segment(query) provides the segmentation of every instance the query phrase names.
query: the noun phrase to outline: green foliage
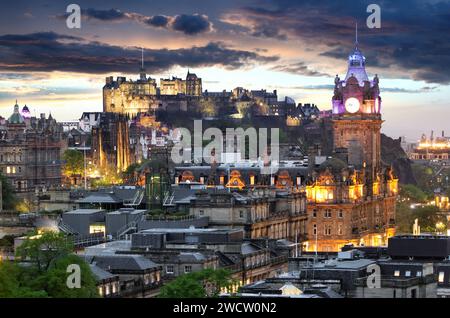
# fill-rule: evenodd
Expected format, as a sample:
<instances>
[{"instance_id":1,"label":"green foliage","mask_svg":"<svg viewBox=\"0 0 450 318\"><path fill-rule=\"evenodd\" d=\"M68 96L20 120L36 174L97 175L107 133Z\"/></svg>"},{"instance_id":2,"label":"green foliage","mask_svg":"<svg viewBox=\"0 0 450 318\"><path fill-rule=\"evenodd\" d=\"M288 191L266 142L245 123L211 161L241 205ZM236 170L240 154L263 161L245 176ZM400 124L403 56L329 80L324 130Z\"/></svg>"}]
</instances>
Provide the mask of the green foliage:
<instances>
[{"instance_id":1,"label":"green foliage","mask_svg":"<svg viewBox=\"0 0 450 318\"><path fill-rule=\"evenodd\" d=\"M421 228L421 232L437 232L436 225L440 222L446 224L446 220L445 216L439 213L439 209L435 206L428 205L421 207L411 208L409 204L405 203L398 203L396 213L397 233L412 233L412 227L415 219L418 219L419 225Z\"/></svg>"},{"instance_id":2,"label":"green foliage","mask_svg":"<svg viewBox=\"0 0 450 318\"><path fill-rule=\"evenodd\" d=\"M418 203L424 203L428 200L428 195L418 187L411 184L401 184L400 187L400 191L399 193L402 198L404 198L408 199L413 202Z\"/></svg>"},{"instance_id":3,"label":"green foliage","mask_svg":"<svg viewBox=\"0 0 450 318\"><path fill-rule=\"evenodd\" d=\"M217 297L219 294L222 288L230 287L233 283L233 280L231 279L230 272L224 269L212 270L214 269L206 269L199 271L179 276L176 279L162 287L159 297L162 298L194 298Z\"/></svg>"},{"instance_id":4,"label":"green foliage","mask_svg":"<svg viewBox=\"0 0 450 318\"><path fill-rule=\"evenodd\" d=\"M35 266L38 273L41 273L48 270L52 263L58 259L69 255L73 250L73 245L71 241L66 238L63 234L49 231L37 236L29 236L17 249L16 256L23 260L30 261Z\"/></svg>"},{"instance_id":5,"label":"green foliage","mask_svg":"<svg viewBox=\"0 0 450 318\"><path fill-rule=\"evenodd\" d=\"M82 152L77 150L76 150L69 149L64 152L63 156L63 160L65 161L64 169L64 173L65 175L71 177L69 176L79 175L83 174L84 168L84 157Z\"/></svg>"},{"instance_id":6,"label":"green foliage","mask_svg":"<svg viewBox=\"0 0 450 318\"><path fill-rule=\"evenodd\" d=\"M432 192L433 172L432 168L431 167L419 164L412 164L411 166L415 179L416 179L418 188L422 189L427 192Z\"/></svg>"},{"instance_id":7,"label":"green foliage","mask_svg":"<svg viewBox=\"0 0 450 318\"><path fill-rule=\"evenodd\" d=\"M82 259L76 255L72 254L73 248L72 244L62 235L52 232L46 232L39 236L30 236L18 249L17 256L23 261L27 261L26 265L4 261L0 263L0 297L44 297L67 298L85 298L98 297L95 277L92 273L88 264ZM71 272L67 273L67 269L70 264L77 264L80 266L81 282L81 288L67 288L67 280Z\"/></svg>"},{"instance_id":8,"label":"green foliage","mask_svg":"<svg viewBox=\"0 0 450 318\"><path fill-rule=\"evenodd\" d=\"M33 290L44 290L49 297L66 298L89 298L98 297L96 285L96 281L92 273L88 264L78 256L72 254L56 260L50 268L46 272L32 280L30 284L33 288ZM77 264L80 266L81 280L81 288L68 288L66 284L69 273L67 273L67 267L72 264Z\"/></svg>"}]
</instances>

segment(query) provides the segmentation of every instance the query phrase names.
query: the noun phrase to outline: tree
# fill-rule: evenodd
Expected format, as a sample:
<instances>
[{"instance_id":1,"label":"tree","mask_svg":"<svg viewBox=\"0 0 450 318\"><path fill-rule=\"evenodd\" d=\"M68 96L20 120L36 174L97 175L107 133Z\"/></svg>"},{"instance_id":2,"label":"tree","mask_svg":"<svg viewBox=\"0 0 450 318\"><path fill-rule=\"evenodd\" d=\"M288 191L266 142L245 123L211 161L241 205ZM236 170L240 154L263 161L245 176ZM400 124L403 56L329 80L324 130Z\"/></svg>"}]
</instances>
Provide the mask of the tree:
<instances>
[{"instance_id":1,"label":"tree","mask_svg":"<svg viewBox=\"0 0 450 318\"><path fill-rule=\"evenodd\" d=\"M55 260L69 255L73 250L73 245L71 241L66 238L63 234L51 231L47 231L42 234L36 235L30 235L17 249L16 255L23 260L27 260L35 266L38 273L46 272Z\"/></svg>"},{"instance_id":2,"label":"tree","mask_svg":"<svg viewBox=\"0 0 450 318\"><path fill-rule=\"evenodd\" d=\"M7 261L3 261L5 262L0 262L0 298L15 297L18 293L19 287L19 283L17 277L17 269L15 265Z\"/></svg>"},{"instance_id":3,"label":"tree","mask_svg":"<svg viewBox=\"0 0 450 318\"><path fill-rule=\"evenodd\" d=\"M427 201L428 195L419 188L418 187L411 184L403 184L401 185L400 186L400 191L399 193L401 197L405 198L417 203L424 203Z\"/></svg>"},{"instance_id":4,"label":"tree","mask_svg":"<svg viewBox=\"0 0 450 318\"><path fill-rule=\"evenodd\" d=\"M411 208L410 204L404 203L398 203L396 211L396 219L397 231L400 233L411 233L413 224L415 219L419 219L418 220L422 232L435 232L439 229L436 229L436 224L442 223L446 224L445 216L439 213L439 209L435 206L427 206ZM442 232L442 228L438 230Z\"/></svg>"},{"instance_id":5,"label":"tree","mask_svg":"<svg viewBox=\"0 0 450 318\"><path fill-rule=\"evenodd\" d=\"M200 271L182 275L176 278L176 279L162 287L159 297L162 298L194 298L217 297L219 294L222 288L230 287L233 283L233 281L228 270L222 269L215 270L211 269L205 269Z\"/></svg>"},{"instance_id":6,"label":"tree","mask_svg":"<svg viewBox=\"0 0 450 318\"><path fill-rule=\"evenodd\" d=\"M33 288L33 290L45 290L48 297L65 298L93 298L98 296L96 285L96 280L90 269L89 265L82 259L76 255L72 254L56 260L47 271L30 282L30 284ZM68 265L75 264L80 267L80 288L68 288L67 283L68 276L71 273L67 273Z\"/></svg>"},{"instance_id":7,"label":"tree","mask_svg":"<svg viewBox=\"0 0 450 318\"><path fill-rule=\"evenodd\" d=\"M19 266L16 264L9 268L4 269L10 278L4 292L12 297L56 297L60 298L93 297L98 297L96 285L96 280L88 264L82 259L73 253L73 243L62 234L53 232L43 232L45 233L36 235L31 234L17 250L17 258L21 261L26 261L32 266ZM80 276L81 284L80 288L69 288L66 281L71 273L67 271L68 265L75 264L80 267ZM1 270L0 272L0 282L1 280Z\"/></svg>"},{"instance_id":8,"label":"tree","mask_svg":"<svg viewBox=\"0 0 450 318\"><path fill-rule=\"evenodd\" d=\"M69 149L64 152L63 157L64 162L65 160L64 169L64 174L69 177L71 176L84 174L83 173L84 167L84 158L83 153L77 150L76 150Z\"/></svg>"}]
</instances>

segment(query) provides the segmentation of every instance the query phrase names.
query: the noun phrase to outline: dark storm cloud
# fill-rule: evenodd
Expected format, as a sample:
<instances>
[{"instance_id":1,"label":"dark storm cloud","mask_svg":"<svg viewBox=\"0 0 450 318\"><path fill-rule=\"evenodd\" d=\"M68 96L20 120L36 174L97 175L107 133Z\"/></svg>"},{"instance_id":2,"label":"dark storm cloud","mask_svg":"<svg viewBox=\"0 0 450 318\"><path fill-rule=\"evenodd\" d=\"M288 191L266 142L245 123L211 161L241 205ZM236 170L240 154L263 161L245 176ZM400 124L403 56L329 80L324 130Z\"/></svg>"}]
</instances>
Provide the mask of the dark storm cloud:
<instances>
[{"instance_id":1,"label":"dark storm cloud","mask_svg":"<svg viewBox=\"0 0 450 318\"><path fill-rule=\"evenodd\" d=\"M192 35L205 32L209 32L211 30L212 26L211 22L209 21L207 16L203 15L196 14L192 15L188 15L182 14L183 15L178 15L174 17L172 24L172 28L175 30L180 31L186 34Z\"/></svg>"},{"instance_id":2,"label":"dark storm cloud","mask_svg":"<svg viewBox=\"0 0 450 318\"><path fill-rule=\"evenodd\" d=\"M89 8L85 10L82 10L82 15L83 15L89 18L96 19L103 21L110 21L121 20L125 18L126 18L126 14L123 12L117 9L103 10L98 10L91 8Z\"/></svg>"},{"instance_id":3,"label":"dark storm cloud","mask_svg":"<svg viewBox=\"0 0 450 318\"><path fill-rule=\"evenodd\" d=\"M140 59L140 49L114 46L98 42L90 42L78 37L67 36L51 32L45 32L22 35L6 35L0 36L0 54L2 58L0 62L0 71L4 72L23 71L61 71L85 73L107 73L116 72L131 73L137 71ZM187 67L220 66L230 69L234 69L257 63L266 63L275 61L279 58L275 56L265 56L249 51L233 49L220 42L212 42L202 46L198 46L170 50L166 49L148 49L144 51L146 61L145 65L148 72L162 72L176 65Z\"/></svg>"},{"instance_id":4,"label":"dark storm cloud","mask_svg":"<svg viewBox=\"0 0 450 318\"><path fill-rule=\"evenodd\" d=\"M403 78L406 74L413 79L433 83L450 84L450 1L414 0L387 0L374 2L381 6L381 29L367 29L366 20L369 15L366 11L368 4L375 3L371 0L356 1L290 0L274 0L270 1L261 1L257 4L232 10L223 15L222 21L241 26L246 30L246 34L255 36L281 40L285 38L299 38L309 45L323 45L330 48L319 54L341 60L349 54L354 37L354 23L359 22L360 46L367 58L367 64L373 67L400 69Z\"/></svg>"},{"instance_id":5,"label":"dark storm cloud","mask_svg":"<svg viewBox=\"0 0 450 318\"><path fill-rule=\"evenodd\" d=\"M114 22L121 21L133 21L144 25L181 32L187 35L196 35L202 33L210 32L213 28L212 22L210 22L208 16L201 14L184 14L172 16L159 15L147 16L138 13L130 12L123 12L117 9L101 10L90 8L82 11L82 17L86 19L94 19L102 21L110 21Z\"/></svg>"},{"instance_id":6,"label":"dark storm cloud","mask_svg":"<svg viewBox=\"0 0 450 318\"><path fill-rule=\"evenodd\" d=\"M155 15L145 20L146 23L152 26L157 27L167 27L169 23L169 19L167 16L159 15Z\"/></svg>"}]
</instances>

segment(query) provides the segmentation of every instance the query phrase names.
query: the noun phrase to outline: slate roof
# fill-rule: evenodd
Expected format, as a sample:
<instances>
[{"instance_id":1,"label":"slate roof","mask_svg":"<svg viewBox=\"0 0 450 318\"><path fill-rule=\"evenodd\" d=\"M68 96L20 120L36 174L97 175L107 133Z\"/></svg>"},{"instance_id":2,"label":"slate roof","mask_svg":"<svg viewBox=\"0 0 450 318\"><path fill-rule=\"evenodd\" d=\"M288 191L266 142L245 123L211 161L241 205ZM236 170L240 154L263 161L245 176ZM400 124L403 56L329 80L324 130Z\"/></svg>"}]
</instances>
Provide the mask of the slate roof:
<instances>
[{"instance_id":1,"label":"slate roof","mask_svg":"<svg viewBox=\"0 0 450 318\"><path fill-rule=\"evenodd\" d=\"M90 258L90 263L96 265L104 270L111 271L144 271L150 269L157 268L158 265L141 255L103 255L99 256L94 256Z\"/></svg>"},{"instance_id":2,"label":"slate roof","mask_svg":"<svg viewBox=\"0 0 450 318\"><path fill-rule=\"evenodd\" d=\"M116 276L102 269L96 265L94 264L90 264L90 268L92 272L97 280L98 281L110 279L114 278Z\"/></svg>"}]
</instances>

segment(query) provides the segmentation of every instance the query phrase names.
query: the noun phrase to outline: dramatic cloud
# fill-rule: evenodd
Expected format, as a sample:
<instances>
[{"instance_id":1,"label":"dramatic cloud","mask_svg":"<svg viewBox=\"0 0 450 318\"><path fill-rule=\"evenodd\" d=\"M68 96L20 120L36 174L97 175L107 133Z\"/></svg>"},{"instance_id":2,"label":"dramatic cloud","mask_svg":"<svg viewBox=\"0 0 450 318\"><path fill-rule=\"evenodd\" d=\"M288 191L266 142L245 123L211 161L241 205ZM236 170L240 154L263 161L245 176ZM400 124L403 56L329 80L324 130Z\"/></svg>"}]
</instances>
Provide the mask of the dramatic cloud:
<instances>
[{"instance_id":1,"label":"dramatic cloud","mask_svg":"<svg viewBox=\"0 0 450 318\"><path fill-rule=\"evenodd\" d=\"M205 15L193 14L195 15L188 15L182 14L184 15L179 15L174 17L172 24L172 28L175 30L180 31L186 34L192 35L205 32L209 32L212 28L212 24L209 21L207 16Z\"/></svg>"},{"instance_id":2,"label":"dramatic cloud","mask_svg":"<svg viewBox=\"0 0 450 318\"><path fill-rule=\"evenodd\" d=\"M322 56L334 58L341 60L348 54L354 35L354 22L359 22L360 46L367 58L368 65L392 70L401 76L432 83L449 84L450 80L450 13L450 1L414 0L386 0L379 3L381 10L381 29L368 29L365 24L368 14L365 8L373 1L331 1L309 0L300 1L290 0L270 0L237 9L230 10L222 15L221 21L242 29L244 35L263 37L270 39L299 39L304 43L317 48L327 47L328 49L316 52ZM349 48L345 52L342 48Z\"/></svg>"},{"instance_id":3,"label":"dramatic cloud","mask_svg":"<svg viewBox=\"0 0 450 318\"><path fill-rule=\"evenodd\" d=\"M169 17L161 15L154 15L156 16L149 17L149 18L145 20L145 23L155 27L162 27L164 28L168 26L170 20Z\"/></svg>"},{"instance_id":4,"label":"dramatic cloud","mask_svg":"<svg viewBox=\"0 0 450 318\"><path fill-rule=\"evenodd\" d=\"M395 87L389 88L390 87L385 87L381 88L381 93L385 92L392 93L422 93L427 92L434 91L438 88L436 87L430 87L426 86L419 89L408 89ZM292 87L293 89L308 90L315 91L319 90L330 91L334 89L334 85L327 84L323 84L321 85L308 85Z\"/></svg>"},{"instance_id":5,"label":"dramatic cloud","mask_svg":"<svg viewBox=\"0 0 450 318\"><path fill-rule=\"evenodd\" d=\"M299 62L295 63L286 65L278 65L271 68L272 70L296 74L298 75L311 76L324 76L329 77L332 75L325 73L319 72L311 69L303 62Z\"/></svg>"},{"instance_id":6,"label":"dramatic cloud","mask_svg":"<svg viewBox=\"0 0 450 318\"><path fill-rule=\"evenodd\" d=\"M208 16L201 14L184 14L172 16L159 15L147 16L138 13L130 12L123 12L117 9L103 10L99 10L90 8L82 11L82 17L88 20L94 20L118 22L119 21L133 21L144 25L181 32L187 35L195 35L212 31L213 27L212 23L209 20Z\"/></svg>"},{"instance_id":7,"label":"dramatic cloud","mask_svg":"<svg viewBox=\"0 0 450 318\"><path fill-rule=\"evenodd\" d=\"M84 73L107 73L116 72L131 73L137 71L140 60L140 49L132 47L120 47L97 42L88 42L82 38L63 35L51 32L45 32L22 35L6 35L0 36L0 54L2 58L0 62L0 72L62 71ZM266 63L278 60L277 56L264 56L254 52L233 49L220 42L212 42L202 46L194 46L189 48L171 49L146 49L144 52L146 60L145 66L149 73L165 71L174 66L192 67L219 66L229 69L234 69L257 63Z\"/></svg>"},{"instance_id":8,"label":"dramatic cloud","mask_svg":"<svg viewBox=\"0 0 450 318\"><path fill-rule=\"evenodd\" d=\"M98 10L91 8L87 8L89 9L82 10L82 16L84 16L88 18L95 19L103 21L115 21L122 20L128 17L127 16L127 15L121 11L117 9L103 10Z\"/></svg>"}]
</instances>

